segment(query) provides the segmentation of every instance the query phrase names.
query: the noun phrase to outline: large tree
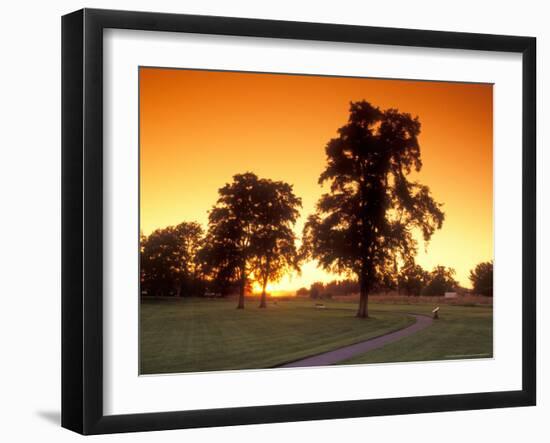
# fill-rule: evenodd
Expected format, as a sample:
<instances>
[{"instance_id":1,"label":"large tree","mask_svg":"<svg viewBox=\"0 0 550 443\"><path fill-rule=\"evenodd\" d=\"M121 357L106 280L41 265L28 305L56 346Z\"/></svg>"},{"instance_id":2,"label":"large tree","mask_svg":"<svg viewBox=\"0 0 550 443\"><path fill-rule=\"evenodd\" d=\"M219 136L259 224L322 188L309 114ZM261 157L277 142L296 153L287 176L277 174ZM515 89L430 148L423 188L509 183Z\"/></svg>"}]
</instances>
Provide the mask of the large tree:
<instances>
[{"instance_id":1,"label":"large tree","mask_svg":"<svg viewBox=\"0 0 550 443\"><path fill-rule=\"evenodd\" d=\"M304 229L304 248L324 269L341 274L355 274L360 284L360 299L357 317L368 318L368 294L378 284L394 276L397 261L408 262L416 255L417 244L413 235L415 229L419 229L427 243L435 230L441 228L444 217L440 204L433 200L429 187L407 178L414 171L419 172L422 166L418 137L421 125L418 119L394 109L382 110L365 101L351 103L348 122L338 130L338 136L330 140L326 146L327 164L319 179L319 184L329 183L329 192L322 195L317 204L317 211L309 217Z\"/></svg>"},{"instance_id":2,"label":"large tree","mask_svg":"<svg viewBox=\"0 0 550 443\"><path fill-rule=\"evenodd\" d=\"M488 296L493 296L493 261L479 263L470 273L469 278L472 284L475 293Z\"/></svg>"},{"instance_id":3,"label":"large tree","mask_svg":"<svg viewBox=\"0 0 550 443\"><path fill-rule=\"evenodd\" d=\"M259 178L254 173L235 174L232 182L219 189L219 197L216 204L210 212L207 239L207 261L210 268L217 269L239 281L239 299L237 308L243 309L245 292L250 283L250 278L256 278L263 286L261 306L265 306L265 288L268 281L278 279L286 269L297 266L297 257L294 234L292 228L298 216L298 209L302 203L293 193L292 186L283 182Z\"/></svg>"},{"instance_id":4,"label":"large tree","mask_svg":"<svg viewBox=\"0 0 550 443\"><path fill-rule=\"evenodd\" d=\"M184 294L188 295L194 289L198 276L197 254L201 245L203 231L200 225L194 222L184 222L177 225L155 230L148 237L141 235L141 242L140 267L142 287L154 295Z\"/></svg>"}]
</instances>

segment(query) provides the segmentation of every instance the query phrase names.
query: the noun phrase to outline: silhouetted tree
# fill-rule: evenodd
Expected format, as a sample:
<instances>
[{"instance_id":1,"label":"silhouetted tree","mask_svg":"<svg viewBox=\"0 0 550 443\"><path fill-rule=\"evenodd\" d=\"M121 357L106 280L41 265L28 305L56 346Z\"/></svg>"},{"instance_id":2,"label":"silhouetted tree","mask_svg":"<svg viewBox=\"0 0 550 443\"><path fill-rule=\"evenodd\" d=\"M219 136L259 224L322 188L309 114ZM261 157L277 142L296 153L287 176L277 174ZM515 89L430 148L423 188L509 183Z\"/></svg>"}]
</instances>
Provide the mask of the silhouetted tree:
<instances>
[{"instance_id":1,"label":"silhouetted tree","mask_svg":"<svg viewBox=\"0 0 550 443\"><path fill-rule=\"evenodd\" d=\"M263 287L261 304L265 306L265 288L268 281L277 279L291 267L297 268L297 255L294 243L295 239L292 227L298 216L298 208L302 202L293 194L291 184L258 178L254 173L235 174L232 182L219 189L219 199L209 215L209 227L204 255L208 267L239 281L239 295L238 308L243 310L245 292L251 277L256 277Z\"/></svg>"},{"instance_id":2,"label":"silhouetted tree","mask_svg":"<svg viewBox=\"0 0 550 443\"><path fill-rule=\"evenodd\" d=\"M475 293L488 296L493 296L493 261L479 263L470 273L469 278L472 284Z\"/></svg>"},{"instance_id":3,"label":"silhouetted tree","mask_svg":"<svg viewBox=\"0 0 550 443\"><path fill-rule=\"evenodd\" d=\"M414 228L421 229L425 242L429 240L436 229L441 228L444 217L440 204L434 201L427 186L408 180L407 176L413 171L420 171L422 164L417 136L421 132L419 119L393 109L383 111L365 101L350 103L350 113L348 123L337 131L339 136L329 141L326 147L327 164L319 179L320 185L328 181L331 191L323 195L317 203L317 212L309 217L304 229L304 251L319 261L323 268L333 272L356 275L360 284L360 299L357 317L368 317L368 295L374 286L395 272L395 264L398 258L405 262L416 254L416 243L412 234Z\"/></svg>"},{"instance_id":4,"label":"silhouetted tree","mask_svg":"<svg viewBox=\"0 0 550 443\"><path fill-rule=\"evenodd\" d=\"M317 299L321 297L321 295L324 291L324 286L322 282L315 282L310 286L309 295L310 293L310 298L315 299Z\"/></svg>"},{"instance_id":5,"label":"silhouetted tree","mask_svg":"<svg viewBox=\"0 0 550 443\"><path fill-rule=\"evenodd\" d=\"M299 215L298 209L301 205L301 199L295 196L291 185L283 182L259 179L256 185L256 192L258 200L257 217L253 239L254 251L254 258L251 262L255 279L259 282L262 288L260 308L266 308L266 289L267 283L279 280L285 273L292 269L299 272L299 258L295 244L295 236L293 227Z\"/></svg>"},{"instance_id":6,"label":"silhouetted tree","mask_svg":"<svg viewBox=\"0 0 550 443\"><path fill-rule=\"evenodd\" d=\"M208 289L213 292L219 293L223 296L228 295L234 287L240 288L240 282L238 277L239 259L239 255L234 245L233 239L225 237L220 228L216 231L210 227L203 243L203 246L199 252L198 257L203 274L207 282Z\"/></svg>"},{"instance_id":7,"label":"silhouetted tree","mask_svg":"<svg viewBox=\"0 0 550 443\"><path fill-rule=\"evenodd\" d=\"M398 277L398 284L399 292L403 292L407 295L413 295L417 296L420 295L423 289L427 284L430 278L430 274L412 260L405 264L400 270Z\"/></svg>"},{"instance_id":8,"label":"silhouetted tree","mask_svg":"<svg viewBox=\"0 0 550 443\"><path fill-rule=\"evenodd\" d=\"M168 295L174 293L178 296L193 291L198 278L197 253L201 245L203 231L199 223L189 222L183 222L178 225L156 230L147 237L140 235L140 268L142 287L149 292L155 295Z\"/></svg>"},{"instance_id":9,"label":"silhouetted tree","mask_svg":"<svg viewBox=\"0 0 550 443\"><path fill-rule=\"evenodd\" d=\"M423 295L434 296L443 296L445 292L451 292L458 288L458 282L454 279L455 271L453 268L442 266L437 266L430 272L428 281L422 292Z\"/></svg>"}]
</instances>

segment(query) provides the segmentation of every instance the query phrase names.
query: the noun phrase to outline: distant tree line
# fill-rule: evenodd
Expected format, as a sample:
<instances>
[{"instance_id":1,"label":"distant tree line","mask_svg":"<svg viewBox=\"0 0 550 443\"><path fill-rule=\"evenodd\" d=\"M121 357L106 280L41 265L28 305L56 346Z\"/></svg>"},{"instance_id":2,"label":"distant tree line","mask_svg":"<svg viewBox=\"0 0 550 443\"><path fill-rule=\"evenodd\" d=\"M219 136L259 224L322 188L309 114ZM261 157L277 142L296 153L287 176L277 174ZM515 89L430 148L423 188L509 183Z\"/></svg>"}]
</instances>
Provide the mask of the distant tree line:
<instances>
[{"instance_id":1,"label":"distant tree line","mask_svg":"<svg viewBox=\"0 0 550 443\"><path fill-rule=\"evenodd\" d=\"M452 268L438 265L429 273L419 265L412 262L401 267L398 273L383 284L378 284L374 292L381 293L395 292L409 296L442 296L447 292L461 292L465 291L454 278L456 271ZM296 292L296 296L308 296L313 299L329 299L335 296L342 296L354 294L358 294L360 290L360 285L358 281L353 279L344 279L342 280L334 280L327 283L315 282L308 288L301 288ZM477 265L470 273L470 279L473 288L471 292L478 295L492 296L493 273L492 268L492 262L484 262Z\"/></svg>"},{"instance_id":2,"label":"distant tree line","mask_svg":"<svg viewBox=\"0 0 550 443\"><path fill-rule=\"evenodd\" d=\"M333 296L337 296L353 294L359 292L359 284L356 280L350 279L345 279L343 280L334 280L327 283L315 282L310 286L309 290L304 288L300 291L302 291L301 295L308 295L313 299L325 298L329 300Z\"/></svg>"}]
</instances>

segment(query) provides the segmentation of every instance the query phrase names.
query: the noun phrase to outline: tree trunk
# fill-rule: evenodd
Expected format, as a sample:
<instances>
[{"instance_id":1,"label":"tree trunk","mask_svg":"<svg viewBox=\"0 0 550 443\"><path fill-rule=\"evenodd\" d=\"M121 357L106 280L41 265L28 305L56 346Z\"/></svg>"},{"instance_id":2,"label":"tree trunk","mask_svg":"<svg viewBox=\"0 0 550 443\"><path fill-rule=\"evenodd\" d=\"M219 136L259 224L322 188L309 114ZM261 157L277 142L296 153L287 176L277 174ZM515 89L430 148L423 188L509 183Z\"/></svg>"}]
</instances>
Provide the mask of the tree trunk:
<instances>
[{"instance_id":1,"label":"tree trunk","mask_svg":"<svg viewBox=\"0 0 550 443\"><path fill-rule=\"evenodd\" d=\"M260 308L265 308L267 307L266 302L266 286L269 278L270 272L270 264L271 260L269 255L266 260L265 269L265 273L263 279L262 292L261 299Z\"/></svg>"},{"instance_id":2,"label":"tree trunk","mask_svg":"<svg viewBox=\"0 0 550 443\"><path fill-rule=\"evenodd\" d=\"M244 309L245 294L246 286L246 266L241 267L241 282L240 286L238 304L237 309Z\"/></svg>"},{"instance_id":3,"label":"tree trunk","mask_svg":"<svg viewBox=\"0 0 550 443\"><path fill-rule=\"evenodd\" d=\"M356 316L360 318L369 318L368 311L368 299L369 287L367 277L363 274L359 276L360 282L360 293L359 308Z\"/></svg>"},{"instance_id":4,"label":"tree trunk","mask_svg":"<svg viewBox=\"0 0 550 443\"><path fill-rule=\"evenodd\" d=\"M266 292L267 278L264 278L262 289L261 300L259 308L265 308L267 307L266 300Z\"/></svg>"}]
</instances>

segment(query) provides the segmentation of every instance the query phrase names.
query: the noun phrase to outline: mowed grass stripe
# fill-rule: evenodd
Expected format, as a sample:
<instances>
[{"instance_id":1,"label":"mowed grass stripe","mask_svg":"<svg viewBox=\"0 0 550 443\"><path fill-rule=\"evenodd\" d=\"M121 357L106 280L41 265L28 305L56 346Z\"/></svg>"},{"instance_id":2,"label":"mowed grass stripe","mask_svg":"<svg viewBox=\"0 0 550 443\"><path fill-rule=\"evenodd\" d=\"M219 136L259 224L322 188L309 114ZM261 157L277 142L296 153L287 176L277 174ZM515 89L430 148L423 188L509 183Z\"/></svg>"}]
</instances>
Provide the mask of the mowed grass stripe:
<instances>
[{"instance_id":1,"label":"mowed grass stripe","mask_svg":"<svg viewBox=\"0 0 550 443\"><path fill-rule=\"evenodd\" d=\"M234 300L182 299L168 300L142 299L141 310L140 348L141 354L141 374L148 374L178 372L196 372L221 370L267 368L379 336L406 327L415 321L407 312L373 308L371 312L372 318L368 320L355 318L355 304L327 303L327 309L316 309L312 301L281 301L265 310L259 310L256 304L250 303L244 311L236 310Z\"/></svg>"}]
</instances>

